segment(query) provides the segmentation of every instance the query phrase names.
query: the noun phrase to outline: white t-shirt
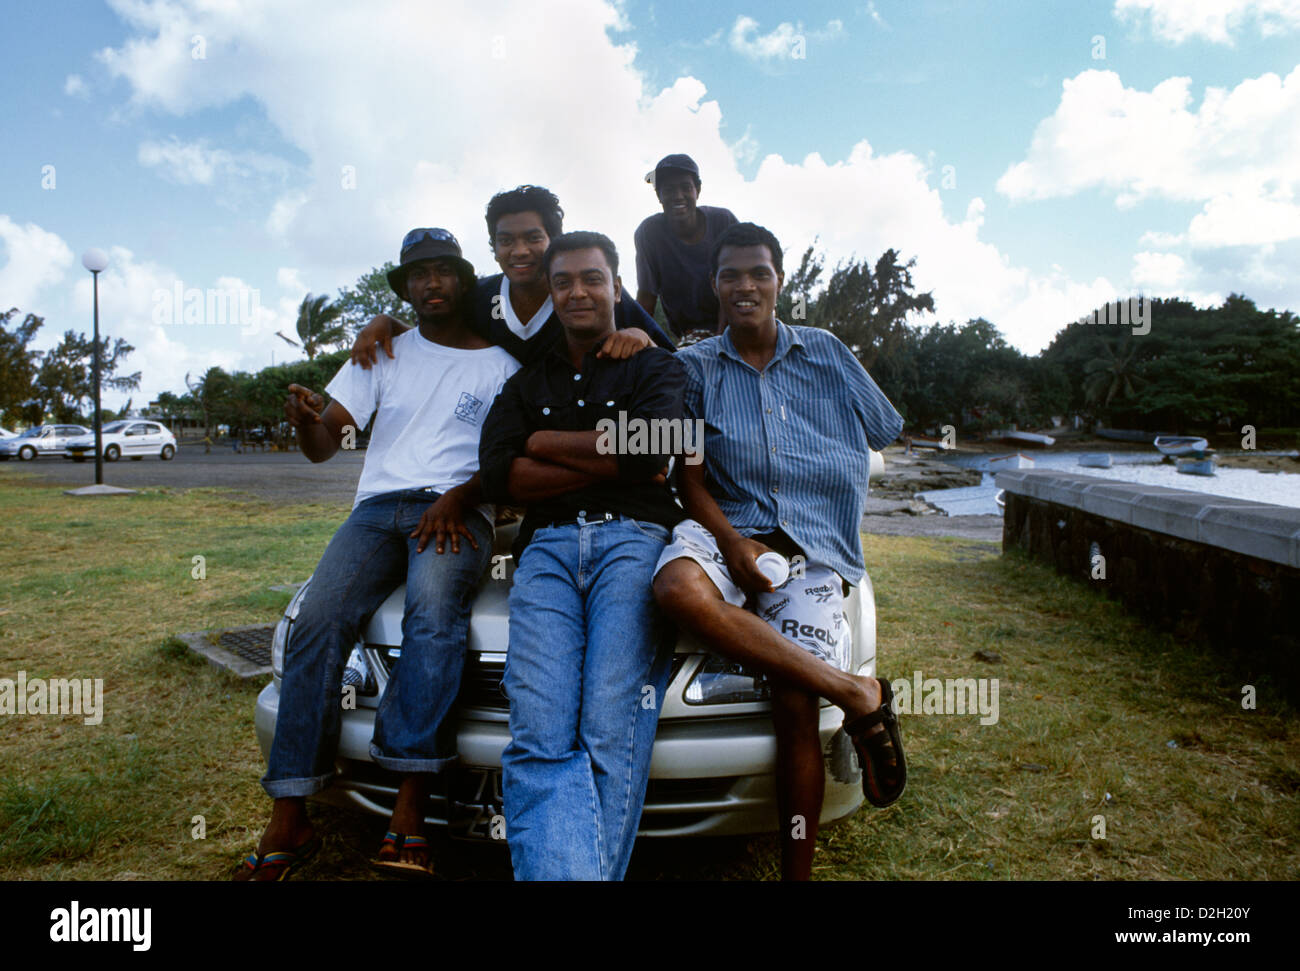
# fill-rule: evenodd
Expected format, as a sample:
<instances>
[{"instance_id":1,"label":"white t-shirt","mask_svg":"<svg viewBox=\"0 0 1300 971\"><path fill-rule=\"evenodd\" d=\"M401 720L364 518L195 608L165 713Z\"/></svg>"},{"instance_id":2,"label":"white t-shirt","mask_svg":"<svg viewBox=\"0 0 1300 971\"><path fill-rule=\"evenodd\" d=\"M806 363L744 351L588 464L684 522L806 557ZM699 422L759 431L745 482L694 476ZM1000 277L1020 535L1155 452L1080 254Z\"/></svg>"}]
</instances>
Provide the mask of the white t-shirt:
<instances>
[{"instance_id":1,"label":"white t-shirt","mask_svg":"<svg viewBox=\"0 0 1300 971\"><path fill-rule=\"evenodd\" d=\"M522 322L514 310L510 300L510 286L508 277L503 273L499 291L504 322L511 331L521 339L527 341L536 334L551 316L554 310L552 298L548 295L545 301L527 323Z\"/></svg>"},{"instance_id":2,"label":"white t-shirt","mask_svg":"<svg viewBox=\"0 0 1300 971\"><path fill-rule=\"evenodd\" d=\"M430 342L414 327L392 341L394 359L380 352L377 363L368 371L352 363L345 364L324 390L349 412L361 430L375 417L353 507L370 497L399 490L431 488L440 493L466 482L478 469L478 449L482 422L505 381L521 367L514 357L501 348L457 349ZM493 519L492 505L479 506L490 523Z\"/></svg>"}]
</instances>

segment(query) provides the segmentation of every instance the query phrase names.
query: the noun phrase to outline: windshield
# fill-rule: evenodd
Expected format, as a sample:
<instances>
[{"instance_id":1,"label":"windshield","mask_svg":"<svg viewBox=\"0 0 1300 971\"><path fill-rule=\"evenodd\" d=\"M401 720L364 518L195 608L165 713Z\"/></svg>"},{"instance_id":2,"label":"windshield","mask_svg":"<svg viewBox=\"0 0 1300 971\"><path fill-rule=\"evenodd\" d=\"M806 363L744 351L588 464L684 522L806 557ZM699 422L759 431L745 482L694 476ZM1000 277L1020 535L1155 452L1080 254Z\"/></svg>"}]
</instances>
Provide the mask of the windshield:
<instances>
[{"instance_id":1,"label":"windshield","mask_svg":"<svg viewBox=\"0 0 1300 971\"><path fill-rule=\"evenodd\" d=\"M46 430L46 426L34 426L23 431L18 437L27 438L38 437Z\"/></svg>"},{"instance_id":2,"label":"windshield","mask_svg":"<svg viewBox=\"0 0 1300 971\"><path fill-rule=\"evenodd\" d=\"M103 426L102 433L112 433L122 431L129 422L122 420L117 421L111 422Z\"/></svg>"}]
</instances>

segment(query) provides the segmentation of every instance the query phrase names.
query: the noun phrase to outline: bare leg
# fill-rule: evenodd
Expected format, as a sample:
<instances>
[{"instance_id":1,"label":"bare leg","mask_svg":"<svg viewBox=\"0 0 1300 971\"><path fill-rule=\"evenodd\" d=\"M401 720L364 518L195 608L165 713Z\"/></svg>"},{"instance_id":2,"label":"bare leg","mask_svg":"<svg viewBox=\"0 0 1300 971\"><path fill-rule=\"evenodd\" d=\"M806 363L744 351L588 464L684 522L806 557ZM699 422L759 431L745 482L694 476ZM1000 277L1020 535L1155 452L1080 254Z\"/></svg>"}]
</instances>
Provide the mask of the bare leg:
<instances>
[{"instance_id":1,"label":"bare leg","mask_svg":"<svg viewBox=\"0 0 1300 971\"><path fill-rule=\"evenodd\" d=\"M824 795L825 777L820 742L818 697L784 685L774 684L772 706L777 751L775 776L781 841L781 867L783 880L810 881L820 814Z\"/></svg>"},{"instance_id":2,"label":"bare leg","mask_svg":"<svg viewBox=\"0 0 1300 971\"><path fill-rule=\"evenodd\" d=\"M390 831L411 836L423 836L425 813L429 788L432 778L430 773L414 773L404 776L400 785L389 827ZM379 859L397 859L403 862L424 866L429 862L430 854L427 846L403 847L399 854L386 845L379 853Z\"/></svg>"},{"instance_id":3,"label":"bare leg","mask_svg":"<svg viewBox=\"0 0 1300 971\"><path fill-rule=\"evenodd\" d=\"M880 705L880 688L876 679L843 672L799 647L750 612L727 603L702 568L690 559L681 558L668 563L654 579L656 601L678 624L689 629L721 654L762 671L774 680L816 696L826 698L845 711L846 721L875 711Z\"/></svg>"},{"instance_id":4,"label":"bare leg","mask_svg":"<svg viewBox=\"0 0 1300 971\"><path fill-rule=\"evenodd\" d=\"M257 847L257 856L263 856L272 852L292 850L311 840L315 833L307 814L305 797L286 797L274 799L272 814ZM235 879L241 881L275 881L281 873L278 867L264 867L255 872L244 867Z\"/></svg>"}]
</instances>

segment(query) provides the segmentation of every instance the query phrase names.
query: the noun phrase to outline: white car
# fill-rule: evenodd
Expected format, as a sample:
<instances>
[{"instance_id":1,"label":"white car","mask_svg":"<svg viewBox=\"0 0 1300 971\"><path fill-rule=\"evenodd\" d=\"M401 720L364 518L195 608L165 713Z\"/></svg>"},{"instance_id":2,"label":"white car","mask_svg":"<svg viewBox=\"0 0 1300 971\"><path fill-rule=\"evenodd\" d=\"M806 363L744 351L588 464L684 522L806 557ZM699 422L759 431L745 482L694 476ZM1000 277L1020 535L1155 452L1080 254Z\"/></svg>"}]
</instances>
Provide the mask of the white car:
<instances>
[{"instance_id":1,"label":"white car","mask_svg":"<svg viewBox=\"0 0 1300 971\"><path fill-rule=\"evenodd\" d=\"M91 430L79 425L51 425L33 426L14 437L0 441L0 461L15 457L21 460L31 460L42 454L62 454L68 442L85 434Z\"/></svg>"},{"instance_id":2,"label":"white car","mask_svg":"<svg viewBox=\"0 0 1300 971\"><path fill-rule=\"evenodd\" d=\"M13 432L0 426L0 439L8 439L17 437L17 433Z\"/></svg>"},{"instance_id":3,"label":"white car","mask_svg":"<svg viewBox=\"0 0 1300 971\"><path fill-rule=\"evenodd\" d=\"M646 837L721 836L771 832L776 827L775 748L768 681L742 666L718 656L685 634L677 642L654 745L640 835ZM509 739L509 702L500 689L508 645L509 583L488 576L481 583L472 610L464 675L455 718L460 763L439 777L425 821L471 838L493 839L492 819L503 813L500 757ZM370 618L346 663L343 682L355 687L355 707L344 706L333 784L314 798L381 816L392 814L400 778L377 767L369 755L375 714L400 653L405 586L395 590ZM819 730L825 768L825 794L820 820L826 824L854 813L864 800L861 771L851 742L841 730L843 711L821 700ZM276 628L272 644L272 680L257 697L254 728L263 754L268 759L275 732L285 654L308 581L295 595ZM871 577L865 575L851 591L844 608L853 633L852 670L874 676L876 665L876 609ZM506 562L517 524L498 529L494 548ZM872 452L870 478L883 474L883 457Z\"/></svg>"},{"instance_id":4,"label":"white car","mask_svg":"<svg viewBox=\"0 0 1300 971\"><path fill-rule=\"evenodd\" d=\"M148 456L156 456L165 461L174 457L177 447L176 439L166 427L156 422L133 419L113 421L103 427L101 433L104 460L112 462L123 456L138 460ZM94 455L95 438L93 430L90 434L73 439L66 443L64 456L81 462Z\"/></svg>"}]
</instances>

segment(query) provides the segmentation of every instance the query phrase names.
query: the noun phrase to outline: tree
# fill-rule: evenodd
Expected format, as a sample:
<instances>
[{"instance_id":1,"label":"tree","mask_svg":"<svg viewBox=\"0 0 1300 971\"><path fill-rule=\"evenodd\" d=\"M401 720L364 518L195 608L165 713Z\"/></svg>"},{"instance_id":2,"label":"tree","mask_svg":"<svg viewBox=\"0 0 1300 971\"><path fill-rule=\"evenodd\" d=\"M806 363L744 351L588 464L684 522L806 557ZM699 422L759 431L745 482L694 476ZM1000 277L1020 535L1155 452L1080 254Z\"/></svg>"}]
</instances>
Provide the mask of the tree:
<instances>
[{"instance_id":1,"label":"tree","mask_svg":"<svg viewBox=\"0 0 1300 971\"><path fill-rule=\"evenodd\" d=\"M1136 393L1140 380L1137 375L1137 347L1126 333L1115 347L1110 341L1097 337L1098 355L1087 362L1084 369L1083 389L1085 400L1097 413L1110 410L1113 402L1126 402L1136 397Z\"/></svg>"},{"instance_id":2,"label":"tree","mask_svg":"<svg viewBox=\"0 0 1300 971\"><path fill-rule=\"evenodd\" d=\"M38 424L43 418L41 405L32 395L42 353L28 346L43 323L43 318L28 313L11 331L8 327L9 321L19 312L15 307L0 315L0 414L15 424Z\"/></svg>"},{"instance_id":3,"label":"tree","mask_svg":"<svg viewBox=\"0 0 1300 971\"><path fill-rule=\"evenodd\" d=\"M891 358L905 339L908 317L912 314L935 311L932 293L915 294L911 271L916 259L900 265L898 252L891 248L879 257L873 269L866 261L841 263L833 271L824 289L808 308L808 324L830 330L846 344L869 371L877 362ZM804 259L792 282L808 274L808 284L814 284L821 271L820 258L816 259L816 272L812 270L809 254L805 253Z\"/></svg>"},{"instance_id":4,"label":"tree","mask_svg":"<svg viewBox=\"0 0 1300 971\"><path fill-rule=\"evenodd\" d=\"M374 316L382 312L410 324L409 305L393 291L387 280L387 273L395 267L391 262L385 262L382 266L373 268L358 279L354 287L341 288L335 304L340 310L340 320L352 338Z\"/></svg>"},{"instance_id":5,"label":"tree","mask_svg":"<svg viewBox=\"0 0 1300 971\"><path fill-rule=\"evenodd\" d=\"M1182 431L1195 425L1207 429L1222 423L1239 429L1242 423L1276 427L1293 426L1300 422L1300 324L1291 312L1261 311L1245 296L1231 294L1220 307L1200 308L1178 298L1151 300L1149 308L1149 333L1138 335L1123 326L1073 323L1061 330L1039 359L1043 372L1068 391L1069 407L1094 414L1112 426Z\"/></svg>"},{"instance_id":6,"label":"tree","mask_svg":"<svg viewBox=\"0 0 1300 971\"><path fill-rule=\"evenodd\" d=\"M56 422L72 422L82 419L84 403L93 398L93 377L92 364L95 347L94 341L72 331L67 331L59 345L45 353L36 376L35 388L37 397ZM134 349L127 341L103 336L100 343L100 361L101 389L123 391L139 388L141 372L119 376L115 372Z\"/></svg>"},{"instance_id":7,"label":"tree","mask_svg":"<svg viewBox=\"0 0 1300 971\"><path fill-rule=\"evenodd\" d=\"M839 263L819 293L813 295L824 273L824 259L810 246L804 253L796 270L789 276L778 301L777 314L784 321L828 329L847 345L892 401L901 401L904 392L915 380L905 348L916 332L906 322L911 315L935 310L932 293L915 294L911 272L915 259L900 265L898 252L889 248L871 267L866 261Z\"/></svg>"},{"instance_id":8,"label":"tree","mask_svg":"<svg viewBox=\"0 0 1300 971\"><path fill-rule=\"evenodd\" d=\"M210 438L214 437L215 426L221 421L220 414L233 388L233 381L230 375L218 366L211 366L197 382L191 382L189 372L185 376L185 382L189 390L189 395L202 414L206 435Z\"/></svg>"},{"instance_id":9,"label":"tree","mask_svg":"<svg viewBox=\"0 0 1300 971\"><path fill-rule=\"evenodd\" d=\"M302 347L310 361L326 347L339 344L345 340L346 334L343 325L337 322L341 313L339 306L329 303L328 295L323 294L314 298L309 292L301 303L296 324L296 330Z\"/></svg>"}]
</instances>

